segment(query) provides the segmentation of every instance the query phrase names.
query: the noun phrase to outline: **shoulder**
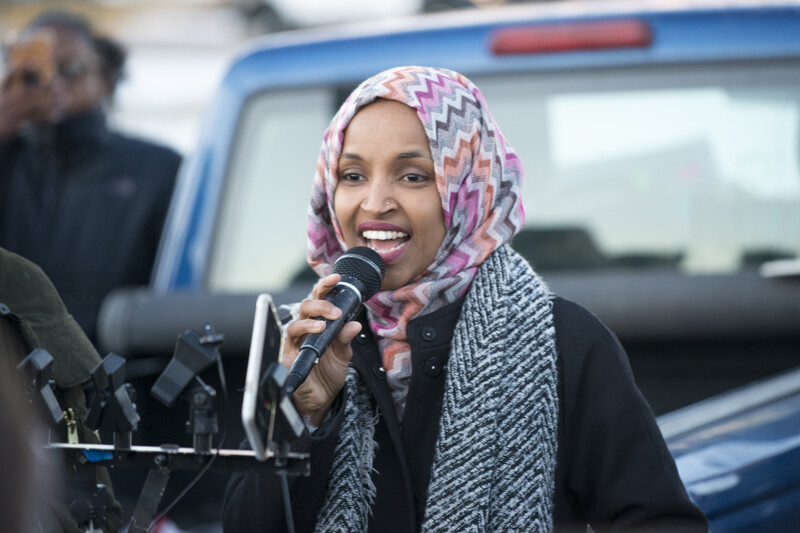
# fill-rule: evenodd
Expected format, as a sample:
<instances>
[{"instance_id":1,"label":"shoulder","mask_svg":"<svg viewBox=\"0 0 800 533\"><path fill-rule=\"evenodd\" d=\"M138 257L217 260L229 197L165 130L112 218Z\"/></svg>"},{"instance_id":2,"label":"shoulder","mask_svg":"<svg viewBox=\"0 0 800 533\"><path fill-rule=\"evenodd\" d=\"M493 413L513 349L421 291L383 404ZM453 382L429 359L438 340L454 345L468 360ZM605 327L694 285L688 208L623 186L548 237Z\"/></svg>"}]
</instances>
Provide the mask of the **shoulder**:
<instances>
[{"instance_id":1,"label":"shoulder","mask_svg":"<svg viewBox=\"0 0 800 533\"><path fill-rule=\"evenodd\" d=\"M16 254L0 248L0 314L9 315L19 324L20 332L29 348L41 347L48 351L53 357L52 375L60 387L73 387L88 380L92 368L100 361L98 354L78 324L68 312L55 288L50 280L39 266Z\"/></svg>"},{"instance_id":2,"label":"shoulder","mask_svg":"<svg viewBox=\"0 0 800 533\"><path fill-rule=\"evenodd\" d=\"M574 302L556 297L552 300L560 367L559 463L556 483L561 497L556 509L563 521L576 519L588 520L594 530L705 531L703 516L688 499L672 459L646 400L637 387L624 350L614 334L592 313Z\"/></svg>"},{"instance_id":3,"label":"shoulder","mask_svg":"<svg viewBox=\"0 0 800 533\"><path fill-rule=\"evenodd\" d=\"M163 144L147 139L115 131L110 133L115 144L126 149L133 151L140 152L163 157L169 159L179 160L182 158L177 151Z\"/></svg>"},{"instance_id":4,"label":"shoulder","mask_svg":"<svg viewBox=\"0 0 800 533\"><path fill-rule=\"evenodd\" d=\"M183 159L177 151L162 144L117 132L111 132L112 143L116 152L125 155L127 159L151 166L155 165L171 169L174 174Z\"/></svg>"},{"instance_id":5,"label":"shoulder","mask_svg":"<svg viewBox=\"0 0 800 533\"><path fill-rule=\"evenodd\" d=\"M573 345L585 345L598 342L607 342L618 343L616 337L602 322L599 318L586 308L575 302L554 294L551 296L554 322L557 340L561 343Z\"/></svg>"},{"instance_id":6,"label":"shoulder","mask_svg":"<svg viewBox=\"0 0 800 533\"><path fill-rule=\"evenodd\" d=\"M604 380L611 382L633 382L633 378L625 351L615 334L595 315L579 304L558 296L552 296L556 347L558 352L562 381L568 388L570 384L576 385L588 378Z\"/></svg>"},{"instance_id":7,"label":"shoulder","mask_svg":"<svg viewBox=\"0 0 800 533\"><path fill-rule=\"evenodd\" d=\"M57 294L53 285L40 267L27 259L3 248L0 248L0 286L6 304L19 302L24 303L32 300L31 295L39 295L43 292L47 294L48 298L57 298Z\"/></svg>"}]
</instances>

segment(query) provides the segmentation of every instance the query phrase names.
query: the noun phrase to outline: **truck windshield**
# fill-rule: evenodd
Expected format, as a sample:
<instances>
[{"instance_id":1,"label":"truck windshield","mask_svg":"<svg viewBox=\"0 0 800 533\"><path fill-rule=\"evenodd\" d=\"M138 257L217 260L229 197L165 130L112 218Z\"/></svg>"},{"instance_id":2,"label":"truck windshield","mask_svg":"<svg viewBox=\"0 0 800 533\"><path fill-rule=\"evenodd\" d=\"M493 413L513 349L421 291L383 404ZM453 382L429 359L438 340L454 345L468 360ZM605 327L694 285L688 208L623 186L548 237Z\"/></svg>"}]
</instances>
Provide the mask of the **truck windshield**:
<instances>
[{"instance_id":1,"label":"truck windshield","mask_svg":"<svg viewBox=\"0 0 800 533\"><path fill-rule=\"evenodd\" d=\"M800 90L800 65L795 62L754 63L659 67L561 73L472 76L484 93L502 131L520 156L525 169L524 198L527 227L514 239L514 247L531 260L535 268L544 272L660 268L688 274L737 272L773 260L800 257ZM336 106L336 87L261 93L250 101L244 110L234 148L208 282L211 290L239 291L284 288L305 271L305 215L322 133Z\"/></svg>"}]
</instances>

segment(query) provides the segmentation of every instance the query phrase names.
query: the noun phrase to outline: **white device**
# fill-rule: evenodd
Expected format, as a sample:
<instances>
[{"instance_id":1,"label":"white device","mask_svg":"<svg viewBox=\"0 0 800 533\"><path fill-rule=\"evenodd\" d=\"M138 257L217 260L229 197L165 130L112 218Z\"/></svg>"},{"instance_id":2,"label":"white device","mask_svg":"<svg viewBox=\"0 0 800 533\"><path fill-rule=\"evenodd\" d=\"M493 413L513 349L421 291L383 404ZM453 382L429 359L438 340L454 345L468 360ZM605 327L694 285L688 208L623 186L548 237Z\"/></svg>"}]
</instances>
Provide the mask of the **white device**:
<instances>
[{"instance_id":1,"label":"white device","mask_svg":"<svg viewBox=\"0 0 800 533\"><path fill-rule=\"evenodd\" d=\"M275 405L270 405L262 383L265 372L271 363L279 361L283 348L283 336L279 317L270 294L262 293L257 297L251 342L246 374L242 408L242 423L256 458L262 461L267 458L267 444L274 419Z\"/></svg>"}]
</instances>

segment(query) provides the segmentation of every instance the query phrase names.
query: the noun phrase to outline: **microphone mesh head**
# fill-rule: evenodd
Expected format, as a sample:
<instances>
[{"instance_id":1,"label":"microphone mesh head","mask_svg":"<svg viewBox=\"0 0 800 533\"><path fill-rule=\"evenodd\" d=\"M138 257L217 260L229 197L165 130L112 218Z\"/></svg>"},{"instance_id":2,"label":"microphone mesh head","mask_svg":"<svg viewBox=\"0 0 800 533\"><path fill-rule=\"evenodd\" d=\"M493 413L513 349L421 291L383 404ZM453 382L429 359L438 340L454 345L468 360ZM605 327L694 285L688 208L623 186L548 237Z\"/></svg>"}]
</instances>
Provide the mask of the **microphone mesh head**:
<instances>
[{"instance_id":1,"label":"microphone mesh head","mask_svg":"<svg viewBox=\"0 0 800 533\"><path fill-rule=\"evenodd\" d=\"M362 246L358 246L347 250L334 264L333 272L345 276L350 276L360 281L363 285L363 289L362 293L363 301L367 300L374 296L379 290L385 274L385 265L379 254L375 251L368 247Z\"/></svg>"}]
</instances>

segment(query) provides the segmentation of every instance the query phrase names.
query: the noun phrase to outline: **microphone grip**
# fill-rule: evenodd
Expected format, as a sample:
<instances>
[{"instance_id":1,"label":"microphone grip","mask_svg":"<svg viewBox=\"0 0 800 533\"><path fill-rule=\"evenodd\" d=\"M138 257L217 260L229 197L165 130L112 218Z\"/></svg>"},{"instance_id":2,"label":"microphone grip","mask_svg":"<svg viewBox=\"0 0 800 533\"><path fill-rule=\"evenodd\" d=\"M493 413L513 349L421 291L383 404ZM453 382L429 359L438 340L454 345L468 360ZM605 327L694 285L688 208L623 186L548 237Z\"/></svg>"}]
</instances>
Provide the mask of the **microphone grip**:
<instances>
[{"instance_id":1,"label":"microphone grip","mask_svg":"<svg viewBox=\"0 0 800 533\"><path fill-rule=\"evenodd\" d=\"M342 311L342 315L337 320L326 320L326 327L322 332L308 335L305 340L295 361L292 365L284 385L284 393L288 395L292 393L303 383L310 373L318 359L328 348L342 329L344 325L352 319L361 302L360 295L346 285L339 284L331 290L326 299L332 303Z\"/></svg>"},{"instance_id":2,"label":"microphone grip","mask_svg":"<svg viewBox=\"0 0 800 533\"><path fill-rule=\"evenodd\" d=\"M312 348L307 346L303 346L286 378L284 385L284 394L290 395L303 383L310 373L319 356L319 354Z\"/></svg>"}]
</instances>

